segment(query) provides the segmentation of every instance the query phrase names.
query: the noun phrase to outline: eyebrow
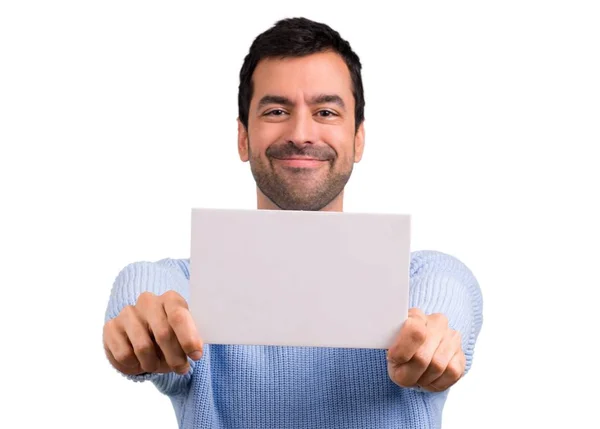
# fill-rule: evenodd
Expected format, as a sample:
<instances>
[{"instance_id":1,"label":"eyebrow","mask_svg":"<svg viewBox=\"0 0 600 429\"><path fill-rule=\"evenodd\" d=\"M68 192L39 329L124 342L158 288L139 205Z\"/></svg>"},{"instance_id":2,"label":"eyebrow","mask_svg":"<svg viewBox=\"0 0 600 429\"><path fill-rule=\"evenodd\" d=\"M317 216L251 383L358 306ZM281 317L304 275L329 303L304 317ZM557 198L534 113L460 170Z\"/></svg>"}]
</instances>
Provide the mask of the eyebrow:
<instances>
[{"instance_id":1,"label":"eyebrow","mask_svg":"<svg viewBox=\"0 0 600 429\"><path fill-rule=\"evenodd\" d=\"M338 105L340 108L345 109L345 104L342 98L335 94L321 94L311 98L308 103L312 105L317 104L326 104L330 103ZM260 100L257 107L259 109L267 105L272 104L278 104L286 106L292 106L293 104L290 99L284 96L272 95L264 95Z\"/></svg>"},{"instance_id":2,"label":"eyebrow","mask_svg":"<svg viewBox=\"0 0 600 429\"><path fill-rule=\"evenodd\" d=\"M342 98L335 94L322 94L312 98L310 101L310 104L329 104L329 103L338 105L340 108L345 109L345 104Z\"/></svg>"}]
</instances>

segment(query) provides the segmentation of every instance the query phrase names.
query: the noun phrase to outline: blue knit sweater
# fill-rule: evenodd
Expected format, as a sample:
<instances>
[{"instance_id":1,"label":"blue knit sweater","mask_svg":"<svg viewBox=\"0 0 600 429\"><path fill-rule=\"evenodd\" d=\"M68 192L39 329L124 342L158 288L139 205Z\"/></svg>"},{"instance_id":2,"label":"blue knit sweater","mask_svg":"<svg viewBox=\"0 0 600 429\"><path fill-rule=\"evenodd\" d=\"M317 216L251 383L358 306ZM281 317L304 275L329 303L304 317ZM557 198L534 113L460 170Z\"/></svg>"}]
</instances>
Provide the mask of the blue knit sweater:
<instances>
[{"instance_id":1,"label":"blue knit sweater","mask_svg":"<svg viewBox=\"0 0 600 429\"><path fill-rule=\"evenodd\" d=\"M430 393L418 389L402 388L393 383L388 376L385 350L204 344L204 356L193 364L187 375L155 374L127 377L135 381L150 381L172 401L179 428L341 428L441 428L442 411L448 392ZM482 296L477 280L469 269L455 257L437 251L416 251L411 253L410 276L410 307L418 307L427 314L440 312L448 317L450 327L461 332L463 350L466 355L466 374L472 365L474 347L482 325ZM137 262L124 267L115 280L105 316L106 321L117 316L123 307L134 304L142 292L149 291L158 295L173 289L189 300L189 259L164 259L156 262Z\"/></svg>"}]
</instances>

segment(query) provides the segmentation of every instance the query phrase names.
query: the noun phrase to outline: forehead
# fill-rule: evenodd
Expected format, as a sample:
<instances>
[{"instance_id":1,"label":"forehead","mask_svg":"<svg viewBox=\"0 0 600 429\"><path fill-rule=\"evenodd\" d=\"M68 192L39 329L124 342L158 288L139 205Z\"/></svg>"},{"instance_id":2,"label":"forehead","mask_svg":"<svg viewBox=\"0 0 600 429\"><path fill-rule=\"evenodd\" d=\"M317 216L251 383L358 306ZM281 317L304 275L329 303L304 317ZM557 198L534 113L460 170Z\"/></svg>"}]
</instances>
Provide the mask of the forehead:
<instances>
[{"instance_id":1,"label":"forehead","mask_svg":"<svg viewBox=\"0 0 600 429\"><path fill-rule=\"evenodd\" d=\"M254 106L265 95L277 95L286 96L296 103L298 94L304 94L307 98L319 94L337 94L342 98L347 106L353 106L352 83L350 72L342 57L338 54L333 52L322 52L301 57L281 58L268 58L260 61L253 74L253 94L250 106Z\"/></svg>"}]
</instances>

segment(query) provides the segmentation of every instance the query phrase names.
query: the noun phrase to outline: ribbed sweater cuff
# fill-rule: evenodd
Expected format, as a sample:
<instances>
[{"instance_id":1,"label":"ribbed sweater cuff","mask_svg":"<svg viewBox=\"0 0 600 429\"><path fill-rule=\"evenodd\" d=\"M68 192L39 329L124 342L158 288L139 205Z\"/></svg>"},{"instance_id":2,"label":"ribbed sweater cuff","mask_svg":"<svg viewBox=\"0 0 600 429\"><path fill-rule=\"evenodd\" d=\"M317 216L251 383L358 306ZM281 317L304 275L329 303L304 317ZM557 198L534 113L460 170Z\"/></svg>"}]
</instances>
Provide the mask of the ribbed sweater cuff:
<instances>
[{"instance_id":1,"label":"ribbed sweater cuff","mask_svg":"<svg viewBox=\"0 0 600 429\"><path fill-rule=\"evenodd\" d=\"M117 276L114 282L105 316L105 322L117 316L124 307L128 305L135 305L140 294L144 292L150 292L157 295L161 295L170 290L174 290L188 300L188 286L187 279L179 269L174 265L172 260L168 259L164 259L157 262L137 262L127 265Z\"/></svg>"}]
</instances>

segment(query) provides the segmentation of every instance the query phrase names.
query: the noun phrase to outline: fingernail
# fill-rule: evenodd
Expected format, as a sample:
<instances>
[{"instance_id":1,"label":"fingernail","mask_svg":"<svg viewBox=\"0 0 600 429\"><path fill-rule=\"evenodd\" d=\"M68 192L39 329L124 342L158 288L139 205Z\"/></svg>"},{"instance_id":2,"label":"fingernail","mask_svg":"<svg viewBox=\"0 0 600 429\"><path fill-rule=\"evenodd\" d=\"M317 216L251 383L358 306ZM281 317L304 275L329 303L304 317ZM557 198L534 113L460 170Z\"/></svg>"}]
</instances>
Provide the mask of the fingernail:
<instances>
[{"instance_id":1,"label":"fingernail","mask_svg":"<svg viewBox=\"0 0 600 429\"><path fill-rule=\"evenodd\" d=\"M196 351L195 351L189 355L191 359L195 361L199 360L202 356L202 352L198 350Z\"/></svg>"}]
</instances>

